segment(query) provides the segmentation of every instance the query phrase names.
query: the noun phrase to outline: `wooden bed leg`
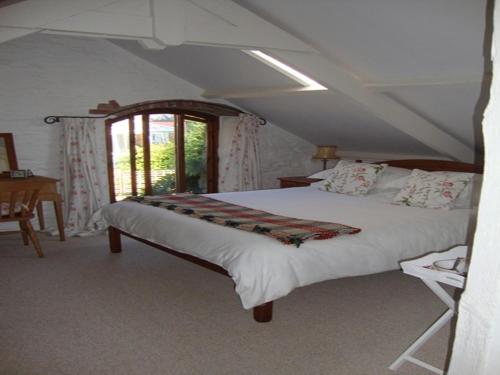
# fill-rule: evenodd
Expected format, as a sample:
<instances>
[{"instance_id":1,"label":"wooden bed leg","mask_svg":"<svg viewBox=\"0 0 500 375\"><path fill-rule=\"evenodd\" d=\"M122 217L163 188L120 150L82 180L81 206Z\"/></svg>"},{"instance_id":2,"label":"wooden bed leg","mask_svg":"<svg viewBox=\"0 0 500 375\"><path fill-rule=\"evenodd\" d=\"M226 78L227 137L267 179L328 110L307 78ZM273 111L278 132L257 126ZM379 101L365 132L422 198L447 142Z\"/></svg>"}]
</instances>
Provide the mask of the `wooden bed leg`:
<instances>
[{"instance_id":1,"label":"wooden bed leg","mask_svg":"<svg viewBox=\"0 0 500 375\"><path fill-rule=\"evenodd\" d=\"M260 323L270 322L272 319L273 305L273 301L271 301L255 307L254 306L253 312L254 320Z\"/></svg>"},{"instance_id":2,"label":"wooden bed leg","mask_svg":"<svg viewBox=\"0 0 500 375\"><path fill-rule=\"evenodd\" d=\"M113 227L109 227L108 229L109 243L110 251L113 253L117 253L121 252L122 248L121 243L121 238L119 230Z\"/></svg>"}]
</instances>

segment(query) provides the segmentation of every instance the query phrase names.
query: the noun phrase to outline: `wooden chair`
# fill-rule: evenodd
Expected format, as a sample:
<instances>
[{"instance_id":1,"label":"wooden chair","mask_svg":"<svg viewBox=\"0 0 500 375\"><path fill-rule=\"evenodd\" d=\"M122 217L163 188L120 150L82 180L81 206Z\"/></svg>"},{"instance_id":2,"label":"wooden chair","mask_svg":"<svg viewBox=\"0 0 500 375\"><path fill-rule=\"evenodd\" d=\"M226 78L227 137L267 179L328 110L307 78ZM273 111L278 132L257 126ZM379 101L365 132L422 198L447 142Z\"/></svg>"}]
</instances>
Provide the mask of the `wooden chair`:
<instances>
[{"instance_id":1,"label":"wooden chair","mask_svg":"<svg viewBox=\"0 0 500 375\"><path fill-rule=\"evenodd\" d=\"M30 220L34 217L34 212L38 199L39 192L44 183L34 183L27 180L18 180L20 181L11 180L8 184L4 184L0 192L0 223L5 222L18 222L20 227L24 245L28 245L30 238L39 257L43 257L43 253L38 239Z\"/></svg>"}]
</instances>

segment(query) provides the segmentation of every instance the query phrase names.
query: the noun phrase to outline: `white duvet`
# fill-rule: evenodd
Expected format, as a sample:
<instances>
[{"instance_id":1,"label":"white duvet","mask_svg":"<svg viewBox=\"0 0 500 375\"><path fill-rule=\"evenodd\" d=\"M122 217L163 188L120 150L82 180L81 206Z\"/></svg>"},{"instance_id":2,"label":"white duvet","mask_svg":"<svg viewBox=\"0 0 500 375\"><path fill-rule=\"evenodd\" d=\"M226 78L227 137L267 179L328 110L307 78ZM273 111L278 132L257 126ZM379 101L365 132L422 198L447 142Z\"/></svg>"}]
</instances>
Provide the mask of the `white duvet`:
<instances>
[{"instance_id":1,"label":"white duvet","mask_svg":"<svg viewBox=\"0 0 500 375\"><path fill-rule=\"evenodd\" d=\"M399 268L399 260L416 257L428 252L444 250L466 241L468 221L471 210L459 209L448 211L407 207L388 204L369 196L357 197L320 191L313 187L231 193L207 194L217 199L286 216L340 223L362 229L361 233L343 236L327 240L308 240L298 248L292 245L285 245L272 238L195 219L163 209L130 202L120 202L108 205L102 209L101 214L104 222L130 234L184 253L189 253L225 268L236 284L236 291L240 297L244 308L248 309L269 301L285 296L295 288L324 280L382 272Z\"/></svg>"}]
</instances>

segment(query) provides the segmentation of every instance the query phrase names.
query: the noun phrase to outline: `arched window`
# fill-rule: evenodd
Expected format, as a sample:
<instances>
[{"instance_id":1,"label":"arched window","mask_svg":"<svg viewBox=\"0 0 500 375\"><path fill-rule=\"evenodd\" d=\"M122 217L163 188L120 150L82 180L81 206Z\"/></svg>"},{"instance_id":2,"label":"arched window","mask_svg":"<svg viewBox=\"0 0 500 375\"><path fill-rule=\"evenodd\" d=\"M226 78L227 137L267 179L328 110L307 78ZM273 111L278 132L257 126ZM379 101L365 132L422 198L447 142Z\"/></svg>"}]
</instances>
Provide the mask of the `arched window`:
<instances>
[{"instance_id":1,"label":"arched window","mask_svg":"<svg viewBox=\"0 0 500 375\"><path fill-rule=\"evenodd\" d=\"M177 192L210 193L217 191L217 180L218 162L217 157L218 117L224 115L234 116L241 112L237 109L219 104L194 101L176 100L139 103L131 106L114 118L106 120L106 138L108 158L108 171L111 201L120 200L129 195L153 195Z\"/></svg>"}]
</instances>

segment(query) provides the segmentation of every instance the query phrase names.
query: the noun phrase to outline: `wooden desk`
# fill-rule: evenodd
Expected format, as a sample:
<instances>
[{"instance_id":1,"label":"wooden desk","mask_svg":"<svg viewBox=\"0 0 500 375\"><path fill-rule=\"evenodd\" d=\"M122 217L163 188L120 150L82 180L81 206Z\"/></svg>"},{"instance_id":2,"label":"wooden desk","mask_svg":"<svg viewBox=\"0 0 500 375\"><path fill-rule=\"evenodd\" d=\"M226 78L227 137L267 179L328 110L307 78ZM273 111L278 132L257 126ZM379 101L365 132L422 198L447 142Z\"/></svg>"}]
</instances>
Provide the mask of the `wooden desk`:
<instances>
[{"instance_id":1,"label":"wooden desk","mask_svg":"<svg viewBox=\"0 0 500 375\"><path fill-rule=\"evenodd\" d=\"M34 176L26 179L27 181L40 182L45 182L44 188L39 192L39 201L37 205L37 214L41 231L45 228L45 224L43 214L43 210L42 201L53 201L58 229L61 241L65 241L62 207L62 200L60 195L57 191L57 179L40 176ZM2 186L6 186L7 184L18 181L20 180L4 176L0 176L0 193L2 190Z\"/></svg>"}]
</instances>

